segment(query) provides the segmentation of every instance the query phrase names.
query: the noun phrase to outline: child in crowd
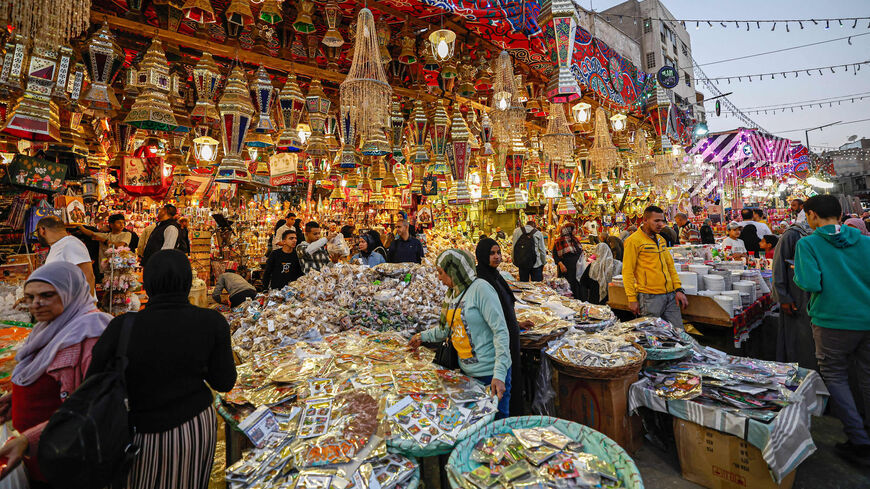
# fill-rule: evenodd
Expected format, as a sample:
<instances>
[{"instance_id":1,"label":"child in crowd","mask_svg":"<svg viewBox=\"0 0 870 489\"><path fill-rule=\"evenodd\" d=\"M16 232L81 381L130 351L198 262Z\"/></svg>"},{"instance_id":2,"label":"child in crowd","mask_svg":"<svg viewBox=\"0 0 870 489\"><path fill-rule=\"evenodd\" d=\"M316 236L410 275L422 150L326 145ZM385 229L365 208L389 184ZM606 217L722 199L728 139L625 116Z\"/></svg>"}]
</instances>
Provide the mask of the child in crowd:
<instances>
[{"instance_id":1,"label":"child in crowd","mask_svg":"<svg viewBox=\"0 0 870 489\"><path fill-rule=\"evenodd\" d=\"M765 235L761 240L759 244L761 250L765 252L765 259L773 259L774 255L774 251L776 246L778 242L778 238L774 235Z\"/></svg>"},{"instance_id":2,"label":"child in crowd","mask_svg":"<svg viewBox=\"0 0 870 489\"><path fill-rule=\"evenodd\" d=\"M730 249L730 253L734 259L738 259L743 258L747 252L744 242L739 238L742 228L739 223L732 221L727 225L727 232L728 236L724 238L721 245L721 249L727 251Z\"/></svg>"}]
</instances>

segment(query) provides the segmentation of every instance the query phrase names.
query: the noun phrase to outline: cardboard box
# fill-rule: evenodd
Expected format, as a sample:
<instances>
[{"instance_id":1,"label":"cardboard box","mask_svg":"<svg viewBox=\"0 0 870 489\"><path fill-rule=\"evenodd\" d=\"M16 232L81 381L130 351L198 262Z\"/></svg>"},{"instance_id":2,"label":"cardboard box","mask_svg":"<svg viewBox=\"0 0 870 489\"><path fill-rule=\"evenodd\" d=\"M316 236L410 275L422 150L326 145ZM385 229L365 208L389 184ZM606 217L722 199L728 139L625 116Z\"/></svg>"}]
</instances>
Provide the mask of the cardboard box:
<instances>
[{"instance_id":1,"label":"cardboard box","mask_svg":"<svg viewBox=\"0 0 870 489\"><path fill-rule=\"evenodd\" d=\"M760 450L743 439L674 417L674 432L683 478L711 489L791 489L797 471L793 471L784 478L780 484L775 483Z\"/></svg>"}]
</instances>

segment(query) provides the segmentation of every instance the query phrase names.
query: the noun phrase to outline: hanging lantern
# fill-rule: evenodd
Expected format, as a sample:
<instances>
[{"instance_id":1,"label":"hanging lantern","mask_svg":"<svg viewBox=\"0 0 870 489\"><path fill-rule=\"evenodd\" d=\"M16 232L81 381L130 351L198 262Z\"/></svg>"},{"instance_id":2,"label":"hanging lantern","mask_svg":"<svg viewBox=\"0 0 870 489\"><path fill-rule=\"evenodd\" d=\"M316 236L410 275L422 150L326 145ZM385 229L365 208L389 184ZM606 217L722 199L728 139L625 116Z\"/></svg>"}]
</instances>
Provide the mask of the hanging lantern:
<instances>
[{"instance_id":1,"label":"hanging lantern","mask_svg":"<svg viewBox=\"0 0 870 489\"><path fill-rule=\"evenodd\" d=\"M339 120L339 130L343 145L341 154L338 165L342 168L355 168L359 158L356 149L356 131L354 125L351 123L350 112L346 107L342 107Z\"/></svg>"},{"instance_id":2,"label":"hanging lantern","mask_svg":"<svg viewBox=\"0 0 870 489\"><path fill-rule=\"evenodd\" d=\"M255 21L248 0L231 0L225 12L225 15L228 23L241 28L252 25Z\"/></svg>"},{"instance_id":3,"label":"hanging lantern","mask_svg":"<svg viewBox=\"0 0 870 489\"><path fill-rule=\"evenodd\" d=\"M111 134L114 141L115 151L115 156L110 166L120 168L124 157L129 155L131 149L131 145L135 128L118 120L113 120L110 125Z\"/></svg>"},{"instance_id":4,"label":"hanging lantern","mask_svg":"<svg viewBox=\"0 0 870 489\"><path fill-rule=\"evenodd\" d=\"M378 41L378 47L380 54L381 63L386 67L392 60L388 47L392 34L389 24L386 21L386 17L381 17L376 24L376 29Z\"/></svg>"},{"instance_id":5,"label":"hanging lantern","mask_svg":"<svg viewBox=\"0 0 870 489\"><path fill-rule=\"evenodd\" d=\"M438 99L430 129L430 141L434 158L434 162L428 169L429 173L436 175L444 175L448 173L449 169L447 165L446 154L448 133L450 121L445 110L442 99Z\"/></svg>"},{"instance_id":6,"label":"hanging lantern","mask_svg":"<svg viewBox=\"0 0 870 489\"><path fill-rule=\"evenodd\" d=\"M305 108L305 101L296 79L296 75L291 73L288 76L285 84L278 97L284 124L284 128L279 138L277 146L279 151L298 152L302 150L304 142L300 140L299 135L298 126Z\"/></svg>"},{"instance_id":7,"label":"hanging lantern","mask_svg":"<svg viewBox=\"0 0 870 489\"><path fill-rule=\"evenodd\" d=\"M577 210L572 199L569 195L565 195L560 198L556 211L558 215L572 215L577 214Z\"/></svg>"},{"instance_id":8,"label":"hanging lantern","mask_svg":"<svg viewBox=\"0 0 870 489\"><path fill-rule=\"evenodd\" d=\"M553 57L552 61L556 64L556 70L551 77L545 91L548 101L555 103L565 103L573 101L580 97L581 91L576 78L571 70L574 57L575 36L578 24L575 15L576 9L574 3L570 0L553 0L542 5L541 17L538 21L543 21L543 25L551 23L554 35L547 37Z\"/></svg>"},{"instance_id":9,"label":"hanging lantern","mask_svg":"<svg viewBox=\"0 0 870 489\"><path fill-rule=\"evenodd\" d=\"M492 108L502 112L507 111L511 106L513 101L516 97L515 79L510 54L506 51L502 51L496 61L495 75L493 83L493 89Z\"/></svg>"},{"instance_id":10,"label":"hanging lantern","mask_svg":"<svg viewBox=\"0 0 870 489\"><path fill-rule=\"evenodd\" d=\"M120 104L110 86L114 81L121 69L125 58L123 52L115 42L115 38L106 23L87 41L85 50L82 54L89 74L91 85L87 92L82 98L86 106L100 116L108 116L111 111L119 109Z\"/></svg>"},{"instance_id":11,"label":"hanging lantern","mask_svg":"<svg viewBox=\"0 0 870 489\"><path fill-rule=\"evenodd\" d=\"M261 65L256 72L251 92L252 97L258 116L257 124L254 126L254 130L259 133L264 133L276 131L274 125L271 119L272 110L276 96L276 91L272 84L270 76Z\"/></svg>"},{"instance_id":12,"label":"hanging lantern","mask_svg":"<svg viewBox=\"0 0 870 489\"><path fill-rule=\"evenodd\" d=\"M397 186L402 188L407 187L410 183L408 176L408 172L406 166L400 163L395 163L393 169L393 173L395 177Z\"/></svg>"},{"instance_id":13,"label":"hanging lantern","mask_svg":"<svg viewBox=\"0 0 870 489\"><path fill-rule=\"evenodd\" d=\"M421 163L429 162L429 157L424 145L426 137L426 130L428 123L428 119L424 111L422 100L416 99L414 102L414 108L409 121L409 131L415 146L415 151L414 162Z\"/></svg>"},{"instance_id":14,"label":"hanging lantern","mask_svg":"<svg viewBox=\"0 0 870 489\"><path fill-rule=\"evenodd\" d=\"M417 62L416 49L416 39L409 35L403 35L400 42L401 44L401 50L397 59L401 63L407 65L415 64Z\"/></svg>"},{"instance_id":15,"label":"hanging lantern","mask_svg":"<svg viewBox=\"0 0 870 489\"><path fill-rule=\"evenodd\" d=\"M325 140L325 120L331 106L331 101L326 96L322 89L321 81L314 79L311 83L308 94L306 97L306 104L309 115L309 121L311 128L311 133L306 150L309 155L318 157L322 157L326 155L328 150Z\"/></svg>"},{"instance_id":16,"label":"hanging lantern","mask_svg":"<svg viewBox=\"0 0 870 489\"><path fill-rule=\"evenodd\" d=\"M221 79L218 67L211 54L207 52L203 52L199 61L193 70L193 80L196 91L197 97L196 105L191 113L191 118L196 121L206 124L214 124L219 118L215 102L215 96Z\"/></svg>"},{"instance_id":17,"label":"hanging lantern","mask_svg":"<svg viewBox=\"0 0 870 489\"><path fill-rule=\"evenodd\" d=\"M217 22L217 17L211 4L210 0L186 0L181 9L184 15L185 19L201 24L208 24Z\"/></svg>"},{"instance_id":18,"label":"hanging lantern","mask_svg":"<svg viewBox=\"0 0 870 489\"><path fill-rule=\"evenodd\" d=\"M74 52L70 46L61 46L58 53L57 70L57 76L51 93L53 98L58 99L64 102L68 102L67 90L70 74L73 68L72 63L74 60Z\"/></svg>"},{"instance_id":19,"label":"hanging lantern","mask_svg":"<svg viewBox=\"0 0 870 489\"><path fill-rule=\"evenodd\" d=\"M422 184L425 177L425 168L420 164L412 164L412 175L411 188L412 194L418 195L422 193Z\"/></svg>"},{"instance_id":20,"label":"hanging lantern","mask_svg":"<svg viewBox=\"0 0 870 489\"><path fill-rule=\"evenodd\" d=\"M283 19L280 5L278 0L265 0L263 3L259 13L259 19L267 24L272 25L280 23Z\"/></svg>"},{"instance_id":21,"label":"hanging lantern","mask_svg":"<svg viewBox=\"0 0 870 489\"><path fill-rule=\"evenodd\" d=\"M582 123L584 124L589 122L591 114L591 104L584 102L579 102L572 107L572 115L575 123Z\"/></svg>"},{"instance_id":22,"label":"hanging lantern","mask_svg":"<svg viewBox=\"0 0 870 489\"><path fill-rule=\"evenodd\" d=\"M492 88L494 74L487 60L486 51L482 50L477 50L477 67L476 78L474 84L475 89L481 92L486 92Z\"/></svg>"},{"instance_id":23,"label":"hanging lantern","mask_svg":"<svg viewBox=\"0 0 870 489\"><path fill-rule=\"evenodd\" d=\"M226 88L218 103L218 108L221 119L220 123L224 155L217 172L216 180L233 183L249 181L250 177L246 166L241 157L244 140L254 114L255 110L251 102L244 72L240 66L236 65L227 80Z\"/></svg>"},{"instance_id":24,"label":"hanging lantern","mask_svg":"<svg viewBox=\"0 0 870 489\"><path fill-rule=\"evenodd\" d=\"M390 136L392 147L392 156L398 161L405 160L402 151L402 142L405 124L405 120L401 110L401 104L397 96L393 96L392 99L390 117Z\"/></svg>"},{"instance_id":25,"label":"hanging lantern","mask_svg":"<svg viewBox=\"0 0 870 489\"><path fill-rule=\"evenodd\" d=\"M324 8L324 16L327 23L327 30L322 40L323 44L330 47L341 47L345 42L338 28L341 18L341 10L336 0L329 0Z\"/></svg>"},{"instance_id":26,"label":"hanging lantern","mask_svg":"<svg viewBox=\"0 0 870 489\"><path fill-rule=\"evenodd\" d=\"M8 36L4 49L3 66L0 72L0 84L5 89L14 92L21 91L27 58L27 40L22 36L17 34Z\"/></svg>"},{"instance_id":27,"label":"hanging lantern","mask_svg":"<svg viewBox=\"0 0 870 489\"><path fill-rule=\"evenodd\" d=\"M432 55L438 63L442 63L452 58L454 53L456 37L456 34L451 30L442 28L431 33L428 37L432 51Z\"/></svg>"},{"instance_id":28,"label":"hanging lantern","mask_svg":"<svg viewBox=\"0 0 870 489\"><path fill-rule=\"evenodd\" d=\"M313 22L312 16L315 6L314 2L310 0L299 0L296 5L297 7L297 17L293 24L294 29L298 32L307 34L316 31L316 28Z\"/></svg>"},{"instance_id":29,"label":"hanging lantern","mask_svg":"<svg viewBox=\"0 0 870 489\"><path fill-rule=\"evenodd\" d=\"M169 67L159 39L154 39L147 51L137 71L138 77L137 84L140 88L140 92L125 120L126 123L141 129L163 131L173 131L178 125L171 108L168 98L170 87Z\"/></svg>"},{"instance_id":30,"label":"hanging lantern","mask_svg":"<svg viewBox=\"0 0 870 489\"><path fill-rule=\"evenodd\" d=\"M454 111L451 126L451 143L453 151L453 170L452 174L454 181L452 186L455 197L453 201L448 198L448 203L460 205L471 203L471 197L468 185L466 181L466 174L471 151L470 142L471 135L463 118L461 112L457 107Z\"/></svg>"},{"instance_id":31,"label":"hanging lantern","mask_svg":"<svg viewBox=\"0 0 870 489\"><path fill-rule=\"evenodd\" d=\"M360 150L360 153L367 156L384 156L392 152L392 148L386 138L383 130L376 130L376 131L369 133L364 142Z\"/></svg>"},{"instance_id":32,"label":"hanging lantern","mask_svg":"<svg viewBox=\"0 0 870 489\"><path fill-rule=\"evenodd\" d=\"M365 139L373 137L383 139L383 130L389 115L392 90L387 81L383 65L377 36L372 35L375 31L374 19L370 10L364 7L359 13L357 20L357 30L355 38L353 62L346 78L340 85L340 106L347 109L351 124L355 125L355 132Z\"/></svg>"},{"instance_id":33,"label":"hanging lantern","mask_svg":"<svg viewBox=\"0 0 870 489\"><path fill-rule=\"evenodd\" d=\"M193 125L186 108L185 103L187 92L187 87L185 82L186 74L180 66L176 65L170 75L170 87L169 98L174 116L176 120L177 124L173 132L180 133L186 133L190 131Z\"/></svg>"},{"instance_id":34,"label":"hanging lantern","mask_svg":"<svg viewBox=\"0 0 870 489\"><path fill-rule=\"evenodd\" d=\"M627 119L626 115L619 113L615 113L610 119L612 126L614 131L621 131L625 129L626 125L626 119Z\"/></svg>"},{"instance_id":35,"label":"hanging lantern","mask_svg":"<svg viewBox=\"0 0 870 489\"><path fill-rule=\"evenodd\" d=\"M5 126L2 132L24 139L36 141L60 141L60 120L57 105L51 100L50 96L55 77L56 63L56 53L39 45L32 47L27 72L27 85L24 93L8 113Z\"/></svg>"},{"instance_id":36,"label":"hanging lantern","mask_svg":"<svg viewBox=\"0 0 870 489\"><path fill-rule=\"evenodd\" d=\"M488 113L486 111L482 111L481 120L481 140L484 145L481 155L488 156L494 153L492 142L493 129L491 120Z\"/></svg>"},{"instance_id":37,"label":"hanging lantern","mask_svg":"<svg viewBox=\"0 0 870 489\"><path fill-rule=\"evenodd\" d=\"M476 69L472 63L471 56L467 53L462 55L458 70L460 82L457 94L463 97L469 98L473 97L478 93L474 86L474 78L476 73Z\"/></svg>"},{"instance_id":38,"label":"hanging lantern","mask_svg":"<svg viewBox=\"0 0 870 489\"><path fill-rule=\"evenodd\" d=\"M440 74L444 80L449 80L455 78L459 76L458 66L455 59L451 59L443 64Z\"/></svg>"},{"instance_id":39,"label":"hanging lantern","mask_svg":"<svg viewBox=\"0 0 870 489\"><path fill-rule=\"evenodd\" d=\"M479 200L490 200L495 197L490 189L490 180L488 170L489 158L479 158L480 186L480 195Z\"/></svg>"}]
</instances>

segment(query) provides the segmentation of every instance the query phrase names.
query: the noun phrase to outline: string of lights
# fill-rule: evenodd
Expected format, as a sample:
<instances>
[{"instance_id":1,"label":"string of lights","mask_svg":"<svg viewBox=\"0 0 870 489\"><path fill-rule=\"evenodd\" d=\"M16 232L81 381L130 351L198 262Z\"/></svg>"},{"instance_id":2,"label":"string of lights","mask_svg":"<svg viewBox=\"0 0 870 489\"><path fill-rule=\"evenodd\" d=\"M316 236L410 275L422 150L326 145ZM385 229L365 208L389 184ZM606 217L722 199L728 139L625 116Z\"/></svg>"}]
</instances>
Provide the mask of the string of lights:
<instances>
[{"instance_id":1,"label":"string of lights","mask_svg":"<svg viewBox=\"0 0 870 489\"><path fill-rule=\"evenodd\" d=\"M710 78L708 79L717 83L721 81L725 81L729 84L734 80L737 82L743 82L745 78L751 83L754 78L759 81L767 79L773 80L779 77L786 79L791 77L796 78L805 73L808 76L813 76L813 72L818 71L818 75L823 76L829 69L832 74L838 73L837 69L843 68L839 73L847 72L851 69L855 76L863 64L870 64L870 60L866 60L859 62L818 67L763 73L736 75L725 76Z\"/></svg>"},{"instance_id":2,"label":"string of lights","mask_svg":"<svg viewBox=\"0 0 870 489\"><path fill-rule=\"evenodd\" d=\"M614 19L618 19L619 23L623 23L627 19L636 24L638 20L645 21L660 21L681 23L685 27L694 23L697 30L702 26L727 28L731 25L738 30L745 25L747 31L752 28L761 29L763 24L766 28L769 24L773 32L778 25L783 25L788 33L793 25L803 30L805 25L814 27L819 26L829 29L832 24L836 26L854 29L868 21L866 28L870 28L870 17L865 16L851 17L823 18L779 19L679 19L647 17L622 14L600 13L598 15L603 16L607 21L612 23Z\"/></svg>"},{"instance_id":3,"label":"string of lights","mask_svg":"<svg viewBox=\"0 0 870 489\"><path fill-rule=\"evenodd\" d=\"M780 131L773 132L770 134L781 134L793 132L804 131L811 129L815 129L818 127L816 126L810 127ZM870 121L870 118L861 119L850 121L840 122L832 125L838 126Z\"/></svg>"},{"instance_id":4,"label":"string of lights","mask_svg":"<svg viewBox=\"0 0 870 489\"><path fill-rule=\"evenodd\" d=\"M703 71L698 63L692 57L695 78L702 84L712 93L714 97L721 101L721 105L735 117L748 127L752 128L756 128L764 132L768 132L732 103L719 89L716 83L709 81L708 77Z\"/></svg>"},{"instance_id":5,"label":"string of lights","mask_svg":"<svg viewBox=\"0 0 870 489\"><path fill-rule=\"evenodd\" d=\"M852 38L870 35L870 32L846 36L805 44L758 53L715 61L701 64L700 66L705 66L724 63L739 60L751 58L771 54L775 54L792 50L834 42L846 39L849 45L852 45Z\"/></svg>"},{"instance_id":6,"label":"string of lights","mask_svg":"<svg viewBox=\"0 0 870 489\"><path fill-rule=\"evenodd\" d=\"M793 112L797 109L802 110L806 109L830 107L842 105L843 102L852 103L870 98L870 95L853 97L836 100L832 100L823 102L816 102L810 103L785 105L777 107L771 107L756 109L748 109L746 108L740 109L742 113L759 115L762 114L774 114L784 112ZM727 110L723 110L724 113L733 113L733 111Z\"/></svg>"},{"instance_id":7,"label":"string of lights","mask_svg":"<svg viewBox=\"0 0 870 489\"><path fill-rule=\"evenodd\" d=\"M761 109L765 108L776 107L776 108L791 105L818 102L825 102L832 101L832 99L848 99L854 97L858 97L866 95L870 95L870 91L866 92L863 92L851 94L831 96L829 97L784 103L780 103L758 106L744 107L743 110ZM706 102L711 100L705 100Z\"/></svg>"}]
</instances>

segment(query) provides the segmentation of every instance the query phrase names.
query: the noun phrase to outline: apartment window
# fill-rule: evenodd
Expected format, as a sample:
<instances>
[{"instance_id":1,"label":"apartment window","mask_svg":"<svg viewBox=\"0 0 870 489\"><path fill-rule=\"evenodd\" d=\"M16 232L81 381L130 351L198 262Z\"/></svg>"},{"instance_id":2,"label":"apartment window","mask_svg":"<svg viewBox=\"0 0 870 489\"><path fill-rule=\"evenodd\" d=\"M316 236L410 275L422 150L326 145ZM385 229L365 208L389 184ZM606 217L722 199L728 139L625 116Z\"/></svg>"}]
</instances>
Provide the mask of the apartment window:
<instances>
[{"instance_id":1,"label":"apartment window","mask_svg":"<svg viewBox=\"0 0 870 489\"><path fill-rule=\"evenodd\" d=\"M683 73L684 81L686 86L691 87L691 80L690 75L686 72Z\"/></svg>"},{"instance_id":2,"label":"apartment window","mask_svg":"<svg viewBox=\"0 0 870 489\"><path fill-rule=\"evenodd\" d=\"M688 52L686 44L681 42L681 47L683 56L688 56Z\"/></svg>"},{"instance_id":3,"label":"apartment window","mask_svg":"<svg viewBox=\"0 0 870 489\"><path fill-rule=\"evenodd\" d=\"M646 58L646 63L647 69L651 69L655 68L656 63L655 62L655 53L649 52L651 53L647 53Z\"/></svg>"},{"instance_id":4,"label":"apartment window","mask_svg":"<svg viewBox=\"0 0 870 489\"><path fill-rule=\"evenodd\" d=\"M866 190L866 183L865 179L862 175L861 177L855 177L853 181L855 191L856 190Z\"/></svg>"},{"instance_id":5,"label":"apartment window","mask_svg":"<svg viewBox=\"0 0 870 489\"><path fill-rule=\"evenodd\" d=\"M674 67L676 66L674 62L671 58L667 57L665 57L664 60L664 66L669 66Z\"/></svg>"},{"instance_id":6,"label":"apartment window","mask_svg":"<svg viewBox=\"0 0 870 489\"><path fill-rule=\"evenodd\" d=\"M643 25L643 30L644 34L650 33L652 30L652 23L651 19L645 19Z\"/></svg>"}]
</instances>

